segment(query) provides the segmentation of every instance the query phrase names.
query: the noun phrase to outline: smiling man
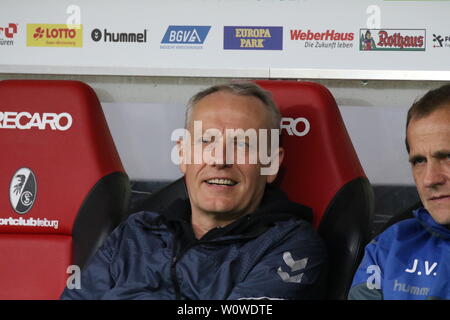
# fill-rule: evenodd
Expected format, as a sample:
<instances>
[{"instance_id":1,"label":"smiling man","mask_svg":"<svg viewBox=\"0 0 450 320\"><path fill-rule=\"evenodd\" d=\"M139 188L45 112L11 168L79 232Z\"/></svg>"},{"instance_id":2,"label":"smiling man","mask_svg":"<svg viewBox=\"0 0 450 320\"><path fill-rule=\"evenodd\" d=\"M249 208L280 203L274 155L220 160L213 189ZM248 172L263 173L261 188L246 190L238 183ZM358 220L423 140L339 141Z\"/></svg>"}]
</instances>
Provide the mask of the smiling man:
<instances>
[{"instance_id":1,"label":"smiling man","mask_svg":"<svg viewBox=\"0 0 450 320\"><path fill-rule=\"evenodd\" d=\"M284 152L278 145L281 116L269 94L253 83L234 83L211 87L197 94L189 101L186 113L185 136L178 142L179 166L186 184L189 200L176 200L161 212L140 212L132 215L115 230L82 273L80 289L65 289L62 299L297 299L321 299L324 295L326 253L323 243L310 225L311 209L289 201L283 192L270 184L275 180Z\"/></svg>"},{"instance_id":2,"label":"smiling man","mask_svg":"<svg viewBox=\"0 0 450 320\"><path fill-rule=\"evenodd\" d=\"M259 98L254 96L238 95L228 90L219 90L200 98L196 97L197 102L191 101L187 117L187 128L189 132L193 132L193 125L195 121L200 121L205 132L213 130L213 136L203 134L200 141L193 140L193 144L201 144L205 148L196 148L203 151L201 155L205 158L205 149L209 147L214 153L208 161L204 160L197 164L192 161L184 161L183 154L183 146L187 144L181 144L182 158L180 169L184 174L191 204L193 229L199 238L207 231L214 227L226 225L240 217L256 210L262 199L266 184L274 181L276 174L268 175L261 175L262 166L258 163L254 164L249 163L250 153L255 153L258 147L269 148L265 145L261 146L247 138L251 135L243 136L230 135L229 132L259 130L278 129L280 116L271 110L277 121L272 121L270 111ZM275 152L273 162L281 162L283 157L283 148L278 148ZM247 155L242 163L237 162L237 154L242 151ZM234 154L230 160L230 152ZM256 89L251 84L250 88ZM195 159L195 154L190 153ZM239 88L239 84L233 87Z\"/></svg>"},{"instance_id":3,"label":"smiling man","mask_svg":"<svg viewBox=\"0 0 450 320\"><path fill-rule=\"evenodd\" d=\"M355 276L349 299L450 299L450 130L450 85L445 85L426 94L411 107L407 116L406 145L414 179L423 207L414 211L412 217L392 225L367 246L364 259Z\"/></svg>"}]
</instances>

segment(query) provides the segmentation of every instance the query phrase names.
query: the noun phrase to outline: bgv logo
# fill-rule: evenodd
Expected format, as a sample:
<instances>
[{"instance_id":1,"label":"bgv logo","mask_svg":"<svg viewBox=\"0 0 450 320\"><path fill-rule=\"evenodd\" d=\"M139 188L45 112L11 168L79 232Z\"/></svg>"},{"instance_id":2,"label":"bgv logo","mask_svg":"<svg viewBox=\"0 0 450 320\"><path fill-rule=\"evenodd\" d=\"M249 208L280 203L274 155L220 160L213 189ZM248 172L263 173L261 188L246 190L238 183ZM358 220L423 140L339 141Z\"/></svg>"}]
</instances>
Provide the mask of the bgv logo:
<instances>
[{"instance_id":1,"label":"bgv logo","mask_svg":"<svg viewBox=\"0 0 450 320\"><path fill-rule=\"evenodd\" d=\"M161 44L194 44L198 45L203 44L211 27L209 26L169 26L162 40Z\"/></svg>"}]
</instances>

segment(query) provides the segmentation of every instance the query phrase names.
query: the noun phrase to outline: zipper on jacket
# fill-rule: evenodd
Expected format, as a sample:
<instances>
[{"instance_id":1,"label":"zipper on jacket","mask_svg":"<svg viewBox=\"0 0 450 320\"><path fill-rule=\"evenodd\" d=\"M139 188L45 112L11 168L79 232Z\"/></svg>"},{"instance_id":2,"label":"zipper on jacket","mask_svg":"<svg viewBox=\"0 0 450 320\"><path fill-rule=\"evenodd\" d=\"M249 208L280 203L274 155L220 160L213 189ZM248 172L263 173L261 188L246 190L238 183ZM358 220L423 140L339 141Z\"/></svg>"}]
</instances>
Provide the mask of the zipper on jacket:
<instances>
[{"instance_id":1,"label":"zipper on jacket","mask_svg":"<svg viewBox=\"0 0 450 320\"><path fill-rule=\"evenodd\" d=\"M171 269L171 274L172 282L175 292L175 300L181 300L181 291L180 286L177 280L176 268L176 264L187 251L193 247L197 245L205 244L210 243L219 244L223 244L234 243L238 241L247 240L256 237L252 235L252 236L243 237L239 239L231 239L215 241L206 241L198 240L186 246L181 252L177 254L178 245L177 247L177 241L174 241L174 245L172 254Z\"/></svg>"},{"instance_id":2,"label":"zipper on jacket","mask_svg":"<svg viewBox=\"0 0 450 320\"><path fill-rule=\"evenodd\" d=\"M171 277L175 292L175 299L177 300L181 300L181 293L180 286L177 280L176 267L176 265L179 260L188 250L198 244L201 243L197 241L185 247L178 255L176 254L177 246L174 245L172 257L171 268Z\"/></svg>"},{"instance_id":3,"label":"zipper on jacket","mask_svg":"<svg viewBox=\"0 0 450 320\"><path fill-rule=\"evenodd\" d=\"M180 288L179 284L177 280L176 269L176 264L178 260L176 256L175 255L172 259L171 266L171 274L172 282L174 287L175 293L175 298L176 300L180 300L181 299L181 295Z\"/></svg>"}]
</instances>

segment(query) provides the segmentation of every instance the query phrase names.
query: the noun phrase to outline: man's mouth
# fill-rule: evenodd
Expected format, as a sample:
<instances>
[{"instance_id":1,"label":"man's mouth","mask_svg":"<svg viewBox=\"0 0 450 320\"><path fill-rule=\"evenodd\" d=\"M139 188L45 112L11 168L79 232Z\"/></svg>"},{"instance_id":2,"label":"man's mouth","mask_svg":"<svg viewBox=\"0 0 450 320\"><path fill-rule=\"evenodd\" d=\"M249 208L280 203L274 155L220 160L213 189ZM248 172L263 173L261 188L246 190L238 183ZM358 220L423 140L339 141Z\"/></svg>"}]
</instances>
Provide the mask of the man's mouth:
<instances>
[{"instance_id":1,"label":"man's mouth","mask_svg":"<svg viewBox=\"0 0 450 320\"><path fill-rule=\"evenodd\" d=\"M237 184L237 182L231 179L223 178L211 178L213 179L209 179L205 180L205 182L211 185L228 186L233 186Z\"/></svg>"},{"instance_id":2,"label":"man's mouth","mask_svg":"<svg viewBox=\"0 0 450 320\"><path fill-rule=\"evenodd\" d=\"M450 199L450 195L442 195L438 196L430 197L429 200L439 200L446 199Z\"/></svg>"}]
</instances>

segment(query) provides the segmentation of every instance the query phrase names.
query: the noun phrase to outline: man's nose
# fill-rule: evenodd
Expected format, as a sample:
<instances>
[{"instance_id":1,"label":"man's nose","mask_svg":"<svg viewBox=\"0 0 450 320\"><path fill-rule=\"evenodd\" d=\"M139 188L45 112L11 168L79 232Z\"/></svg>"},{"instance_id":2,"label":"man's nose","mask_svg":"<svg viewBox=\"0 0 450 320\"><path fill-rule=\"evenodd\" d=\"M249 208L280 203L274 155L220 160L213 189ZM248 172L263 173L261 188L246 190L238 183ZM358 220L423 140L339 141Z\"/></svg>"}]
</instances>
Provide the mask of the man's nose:
<instances>
[{"instance_id":1,"label":"man's nose","mask_svg":"<svg viewBox=\"0 0 450 320\"><path fill-rule=\"evenodd\" d=\"M440 163L437 161L429 161L427 164L425 174L423 178L423 182L425 187L430 188L434 188L445 183L445 175L443 171L442 172L442 167Z\"/></svg>"},{"instance_id":2,"label":"man's nose","mask_svg":"<svg viewBox=\"0 0 450 320\"><path fill-rule=\"evenodd\" d=\"M224 168L231 167L233 163L232 159L229 159L229 153L227 153L227 149L226 144L222 140L215 145L211 161L211 165L219 169Z\"/></svg>"}]
</instances>

